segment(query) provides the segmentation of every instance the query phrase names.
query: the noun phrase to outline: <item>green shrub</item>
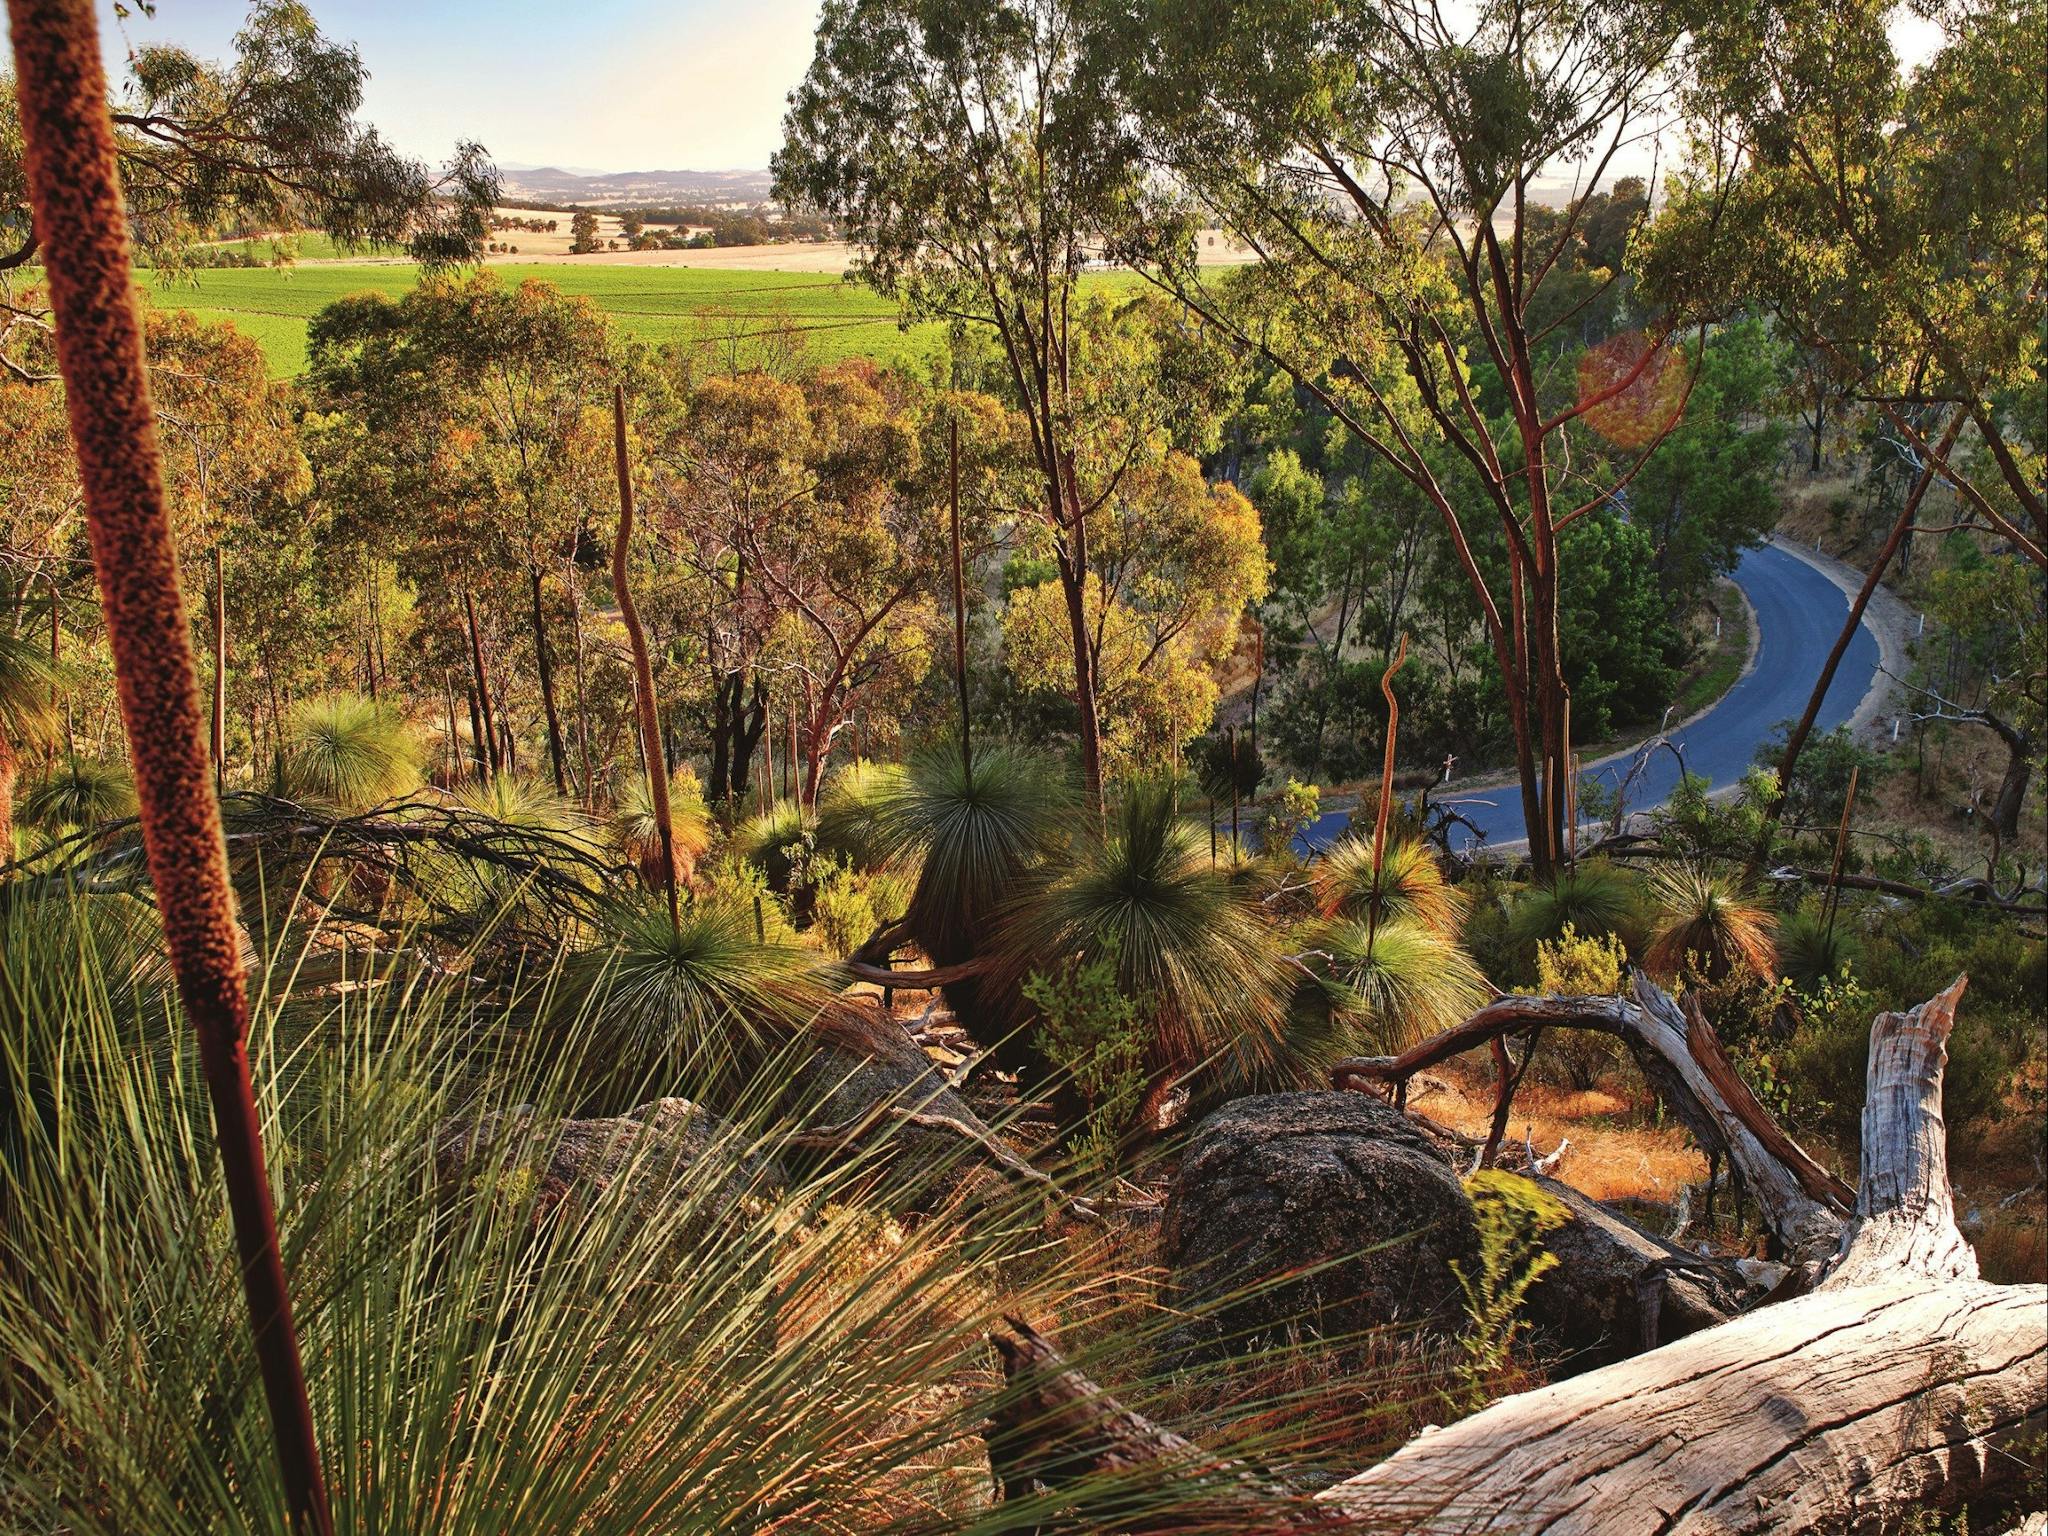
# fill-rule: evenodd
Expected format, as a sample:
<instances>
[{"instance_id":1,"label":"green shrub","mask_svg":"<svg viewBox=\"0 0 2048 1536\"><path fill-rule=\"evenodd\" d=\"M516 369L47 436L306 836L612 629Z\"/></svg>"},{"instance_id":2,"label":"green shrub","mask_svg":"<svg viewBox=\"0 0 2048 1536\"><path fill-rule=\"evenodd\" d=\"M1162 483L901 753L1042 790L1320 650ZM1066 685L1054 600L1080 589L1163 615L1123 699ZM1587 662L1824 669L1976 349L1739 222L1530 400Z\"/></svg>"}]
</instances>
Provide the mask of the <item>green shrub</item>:
<instances>
[{"instance_id":1,"label":"green shrub","mask_svg":"<svg viewBox=\"0 0 2048 1536\"><path fill-rule=\"evenodd\" d=\"M1455 1260L1450 1264L1463 1292L1467 1327L1459 1342L1464 1357L1457 1370L1459 1411L1474 1412L1491 1398L1491 1383L1509 1363L1515 1341L1522 1329L1521 1308L1531 1287L1560 1261L1543 1247L1542 1237L1564 1224L1570 1215L1564 1204L1529 1180L1494 1168L1475 1172L1464 1184L1475 1210L1479 1245L1478 1265L1472 1273Z\"/></svg>"},{"instance_id":2,"label":"green shrub","mask_svg":"<svg viewBox=\"0 0 2048 1536\"><path fill-rule=\"evenodd\" d=\"M1118 957L1113 946L1094 958L1048 972L1034 970L1022 985L1025 997L1037 1008L1040 1021L1035 1032L1038 1049L1070 1085L1085 1107L1085 1122L1074 1140L1076 1163L1098 1170L1112 1165L1116 1147L1139 1105L1145 1086L1145 1008L1140 999L1125 994L1118 983Z\"/></svg>"}]
</instances>

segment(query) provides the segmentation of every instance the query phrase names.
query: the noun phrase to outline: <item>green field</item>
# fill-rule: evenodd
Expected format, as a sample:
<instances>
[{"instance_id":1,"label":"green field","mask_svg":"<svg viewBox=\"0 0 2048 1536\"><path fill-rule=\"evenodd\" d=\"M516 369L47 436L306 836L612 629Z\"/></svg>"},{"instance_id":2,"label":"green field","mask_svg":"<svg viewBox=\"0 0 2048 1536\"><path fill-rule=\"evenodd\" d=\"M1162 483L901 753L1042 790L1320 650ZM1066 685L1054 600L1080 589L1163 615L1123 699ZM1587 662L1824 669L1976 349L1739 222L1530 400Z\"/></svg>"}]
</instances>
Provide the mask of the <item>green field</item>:
<instances>
[{"instance_id":1,"label":"green field","mask_svg":"<svg viewBox=\"0 0 2048 1536\"><path fill-rule=\"evenodd\" d=\"M936 326L899 330L895 305L871 292L827 274L723 269L555 264L505 264L488 269L508 284L534 277L554 284L566 293L588 296L626 335L651 344L698 341L771 332L788 325L801 332L816 363L862 354L886 363L908 363L930 355L940 338ZM372 291L398 296L417 283L419 268L402 262L337 265L308 264L285 269L205 269L177 281L141 280L146 299L161 308L188 310L206 319L231 323L261 343L277 375L293 376L306 367L306 329L311 316L343 296Z\"/></svg>"}]
</instances>

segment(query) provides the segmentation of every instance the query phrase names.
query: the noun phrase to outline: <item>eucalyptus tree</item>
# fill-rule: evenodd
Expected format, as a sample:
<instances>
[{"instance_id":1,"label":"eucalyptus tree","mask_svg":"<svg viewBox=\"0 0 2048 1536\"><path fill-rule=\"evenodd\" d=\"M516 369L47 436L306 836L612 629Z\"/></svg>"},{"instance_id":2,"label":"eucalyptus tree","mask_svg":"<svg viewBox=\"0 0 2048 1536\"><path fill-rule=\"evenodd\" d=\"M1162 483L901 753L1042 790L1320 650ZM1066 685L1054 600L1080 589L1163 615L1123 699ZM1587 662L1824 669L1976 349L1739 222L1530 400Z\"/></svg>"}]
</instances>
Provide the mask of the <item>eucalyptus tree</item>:
<instances>
[{"instance_id":1,"label":"eucalyptus tree","mask_svg":"<svg viewBox=\"0 0 2048 1536\"><path fill-rule=\"evenodd\" d=\"M1672 299L1711 314L1758 305L1826 370L1826 391L1872 412L1885 447L1917 471L1930 463L1975 520L2036 565L2048 568L2048 506L2043 503L2043 454L2048 448L2048 388L2041 364L2048 313L2048 126L2041 111L2040 64L2048 48L2048 12L2035 0L1915 9L1940 28L1941 45L1923 67L1906 69L1887 30L1903 7L1891 0L1746 1L1705 12L1694 43L1686 115L1695 147L1647 244L1644 277Z\"/></svg>"},{"instance_id":2,"label":"eucalyptus tree","mask_svg":"<svg viewBox=\"0 0 2048 1536\"><path fill-rule=\"evenodd\" d=\"M1087 365L1077 327L1077 284L1136 188L1134 150L1125 119L1083 67L1080 20L1074 0L828 0L821 18L813 64L791 98L785 145L774 161L778 197L841 219L860 251L857 273L913 316L945 320L993 337L1010 390L1025 416L1037 487L1033 512L1048 534L1066 615L1081 759L1088 792L1100 804L1102 771L1101 723L1086 597L1091 517L1115 491L1119 464L1153 431L1150 423L1125 419L1115 426L1087 395ZM1093 452L1108 469L1092 476L1084 466L1094 436Z\"/></svg>"},{"instance_id":3,"label":"eucalyptus tree","mask_svg":"<svg viewBox=\"0 0 2048 1536\"><path fill-rule=\"evenodd\" d=\"M1565 531L1616 500L1680 414L1691 371L1664 323L1616 333L1563 364L1580 316L1619 294L1623 271L1604 269L1562 305L1551 279L1585 250L1588 220L1628 218L1607 186L1665 115L1684 15L1658 0L1365 4L1302 0L1102 0L1089 31L1090 50L1141 126L1146 159L1168 190L1131 220L1122 249L1195 310L1260 349L1435 507L1470 586L1502 678L1534 863L1546 875L1560 855L1570 757L1569 692L1557 626ZM1253 268L1224 278L1197 265L1194 228L1218 220L1255 254ZM1471 501L1454 494L1433 463L1440 444L1468 467L1479 489ZM1506 558L1491 570L1477 548L1481 519L1496 524ZM1562 203L1538 209L1562 171Z\"/></svg>"},{"instance_id":4,"label":"eucalyptus tree","mask_svg":"<svg viewBox=\"0 0 2048 1536\"><path fill-rule=\"evenodd\" d=\"M468 624L472 606L509 628L527 629L556 791L567 790L566 750L551 637L550 578L574 585L586 514L606 464L605 400L622 364L603 319L589 303L532 280L512 289L480 273L428 279L397 302L373 294L342 301L317 316L309 332L311 390L325 412L316 435L326 496L353 518L360 534L384 530L394 506L408 515L400 567L432 607ZM474 682L484 707L492 692L486 675Z\"/></svg>"},{"instance_id":5,"label":"eucalyptus tree","mask_svg":"<svg viewBox=\"0 0 2048 1536\"><path fill-rule=\"evenodd\" d=\"M395 245L429 266L480 259L498 189L498 175L479 145L462 142L439 170L404 155L359 119L368 72L354 46L326 37L300 0L255 0L227 62L206 62L181 47L149 43L127 53L127 81L111 103L119 175L137 255L146 263L173 271L190 262L194 243L234 229L322 230L347 246ZM41 240L29 207L22 131L13 78L0 74L0 284L8 274L40 263ZM48 310L33 297L0 286L0 365L18 378L53 379L55 375L20 358L11 332L48 330Z\"/></svg>"}]
</instances>

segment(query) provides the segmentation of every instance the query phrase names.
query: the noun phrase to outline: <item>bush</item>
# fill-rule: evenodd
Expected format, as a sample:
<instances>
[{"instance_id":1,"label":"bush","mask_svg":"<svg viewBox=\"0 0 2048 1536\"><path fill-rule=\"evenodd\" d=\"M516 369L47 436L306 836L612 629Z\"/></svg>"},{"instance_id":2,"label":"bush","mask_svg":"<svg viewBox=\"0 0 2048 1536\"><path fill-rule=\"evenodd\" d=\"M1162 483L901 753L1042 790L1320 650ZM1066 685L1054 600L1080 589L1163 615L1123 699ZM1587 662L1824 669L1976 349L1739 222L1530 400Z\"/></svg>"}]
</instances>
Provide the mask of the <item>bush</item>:
<instances>
[{"instance_id":1,"label":"bush","mask_svg":"<svg viewBox=\"0 0 2048 1536\"><path fill-rule=\"evenodd\" d=\"M1074 1160L1085 1169L1107 1169L1113 1162L1117 1145L1140 1105L1146 1081L1144 1006L1119 988L1117 955L1112 947L1096 957L1050 972L1033 971L1022 986L1025 997L1039 1010L1036 1046L1085 1106L1082 1123L1073 1137Z\"/></svg>"},{"instance_id":2,"label":"bush","mask_svg":"<svg viewBox=\"0 0 2048 1536\"><path fill-rule=\"evenodd\" d=\"M1614 934L1581 937L1569 922L1557 939L1540 942L1537 947L1537 987L1541 993L1577 996L1620 996L1627 968L1626 949ZM1548 1030L1542 1044L1542 1056L1576 1091L1592 1090L1619 1062L1619 1042L1598 1031L1577 1029Z\"/></svg>"}]
</instances>

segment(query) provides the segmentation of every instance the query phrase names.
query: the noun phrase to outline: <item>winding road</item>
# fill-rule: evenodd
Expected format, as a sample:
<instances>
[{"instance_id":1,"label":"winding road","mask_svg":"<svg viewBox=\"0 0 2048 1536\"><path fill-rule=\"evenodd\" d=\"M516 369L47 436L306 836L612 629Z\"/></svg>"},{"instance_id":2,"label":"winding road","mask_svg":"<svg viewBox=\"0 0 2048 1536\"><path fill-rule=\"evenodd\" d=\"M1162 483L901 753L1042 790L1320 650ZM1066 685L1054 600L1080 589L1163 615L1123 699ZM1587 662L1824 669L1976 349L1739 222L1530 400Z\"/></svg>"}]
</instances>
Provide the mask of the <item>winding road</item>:
<instances>
[{"instance_id":1,"label":"winding road","mask_svg":"<svg viewBox=\"0 0 2048 1536\"><path fill-rule=\"evenodd\" d=\"M1669 734L1689 770L1719 788L1735 784L1778 725L1799 718L1849 609L1849 598L1822 569L1782 545L1770 544L1746 552L1732 574L1754 609L1758 642L1753 665L1713 707ZM1842 659L1817 719L1816 731L1828 731L1852 718L1876 678L1882 653L1867 614ZM1432 803L1453 806L1482 830L1487 847L1511 846L1527 839L1518 789L1511 781L1492 787L1432 796ZM1663 804L1677 787L1680 767L1671 752L1657 751L1630 792L1630 810L1647 810ZM1333 810L1305 829L1296 843L1304 852L1324 847L1343 833L1351 813ZM1584 765L1583 775L1612 788L1629 769L1635 748ZM1474 835L1461 825L1452 827L1452 847L1462 851L1474 845Z\"/></svg>"}]
</instances>

